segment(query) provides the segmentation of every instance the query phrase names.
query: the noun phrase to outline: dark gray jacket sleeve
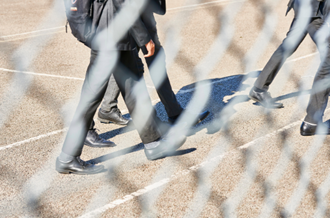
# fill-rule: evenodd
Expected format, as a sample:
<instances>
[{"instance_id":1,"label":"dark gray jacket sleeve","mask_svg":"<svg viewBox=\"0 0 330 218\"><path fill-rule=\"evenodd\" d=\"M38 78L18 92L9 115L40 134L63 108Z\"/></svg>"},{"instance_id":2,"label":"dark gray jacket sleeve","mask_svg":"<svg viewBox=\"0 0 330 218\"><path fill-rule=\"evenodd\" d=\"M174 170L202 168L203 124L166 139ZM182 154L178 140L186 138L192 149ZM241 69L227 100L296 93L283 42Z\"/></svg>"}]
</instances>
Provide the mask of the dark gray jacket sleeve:
<instances>
[{"instance_id":1,"label":"dark gray jacket sleeve","mask_svg":"<svg viewBox=\"0 0 330 218\"><path fill-rule=\"evenodd\" d=\"M129 31L129 32L134 39L138 46L141 47L148 43L151 39L151 38L147 29L145 25L139 17L132 26ZM115 6L117 9L118 10L125 5L125 0L113 0L113 2Z\"/></svg>"},{"instance_id":2,"label":"dark gray jacket sleeve","mask_svg":"<svg viewBox=\"0 0 330 218\"><path fill-rule=\"evenodd\" d=\"M151 36L150 36L148 31L145 25L139 17L138 19L133 25L129 31L130 35L131 34L138 46L139 47L141 47L148 43L151 39Z\"/></svg>"}]
</instances>

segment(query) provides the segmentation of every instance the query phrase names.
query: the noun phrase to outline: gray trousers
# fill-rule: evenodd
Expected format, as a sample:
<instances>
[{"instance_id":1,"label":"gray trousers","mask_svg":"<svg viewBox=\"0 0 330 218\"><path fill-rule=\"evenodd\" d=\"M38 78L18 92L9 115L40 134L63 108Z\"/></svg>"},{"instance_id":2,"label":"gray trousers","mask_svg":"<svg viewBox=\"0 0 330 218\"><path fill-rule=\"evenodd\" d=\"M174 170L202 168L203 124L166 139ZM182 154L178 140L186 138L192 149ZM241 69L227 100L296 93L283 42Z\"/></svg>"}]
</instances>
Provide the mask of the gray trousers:
<instances>
[{"instance_id":1,"label":"gray trousers","mask_svg":"<svg viewBox=\"0 0 330 218\"><path fill-rule=\"evenodd\" d=\"M160 62L161 64L160 70L165 74L163 81L160 86L156 88L157 93L161 101L164 105L166 111L169 117L179 116L183 110L181 106L178 102L176 97L173 91L166 71L164 50L159 41L158 36L156 31L150 31L151 36L155 44L155 52L153 56L146 58L147 65L149 70L150 70L150 74L152 81L156 81L156 79L160 72L158 71L152 70L151 66L153 65L154 61L157 57L162 58ZM103 101L101 105L101 109L105 111L109 111L116 106L117 108L118 98L120 91L118 86L113 76L111 76L108 85Z\"/></svg>"},{"instance_id":2,"label":"gray trousers","mask_svg":"<svg viewBox=\"0 0 330 218\"><path fill-rule=\"evenodd\" d=\"M133 87L135 87L143 77L143 66L142 62L138 56L137 50L136 49L132 51L119 51L118 61L112 53L103 57L99 58L98 52L92 51L91 56L90 63L87 70L86 75L82 89L79 103L76 110L68 131L62 148L62 152L71 156L79 156L81 155L87 133L93 120L93 117L104 96L111 75L113 74L117 84L124 98L127 107L131 115L133 115L133 122L141 117L140 114L134 113L137 101L136 96L133 92ZM141 128L137 128L142 142L145 144L155 141L161 137L161 133L158 127L160 122L156 116L146 87L143 87L138 94L145 99L144 106L149 107L153 114L146 120L145 125ZM109 64L115 62L116 64L112 70L109 69ZM135 125L139 127L139 123L134 123Z\"/></svg>"},{"instance_id":3,"label":"gray trousers","mask_svg":"<svg viewBox=\"0 0 330 218\"><path fill-rule=\"evenodd\" d=\"M294 19L292 23L289 31L286 38L284 39L282 43L274 53L262 71L254 84L254 88L266 91L268 90L269 86L272 82L280 69L288 57L292 55L299 46L308 33L312 39L317 46L320 51L323 50L317 43L316 38L316 34L323 24L323 19L319 18L311 18L310 22L307 27L304 31L302 35L300 35L301 31L303 27L295 26L296 19ZM307 109L307 116L305 117L305 121L311 123L316 124L321 121L327 104L330 84L329 80L330 72L330 53L329 49L327 53L322 55L323 62L321 64L315 77L309 103ZM290 40L290 36L296 39L294 46L287 46L287 41ZM323 90L316 90L323 83ZM330 43L327 37L328 47L329 47Z\"/></svg>"},{"instance_id":4,"label":"gray trousers","mask_svg":"<svg viewBox=\"0 0 330 218\"><path fill-rule=\"evenodd\" d=\"M108 112L111 111L112 108L117 108L119 93L120 95L120 90L117 84L113 75L111 75L109 81L106 91L105 95L104 96L103 101L101 105L101 109Z\"/></svg>"},{"instance_id":5,"label":"gray trousers","mask_svg":"<svg viewBox=\"0 0 330 218\"><path fill-rule=\"evenodd\" d=\"M296 20L294 17L291 25L290 29L287 34L287 36L282 43L273 54L260 74L254 84L254 87L261 90L267 91L270 85L273 81L284 63L288 57L289 57L294 53L308 33L315 43L315 35L316 31L320 28L324 21L320 18L312 18L305 31L305 27L295 26ZM294 43L289 45L289 40L295 39ZM301 33L303 29L303 35Z\"/></svg>"},{"instance_id":6,"label":"gray trousers","mask_svg":"<svg viewBox=\"0 0 330 218\"><path fill-rule=\"evenodd\" d=\"M304 120L310 123L317 124L323 121L323 117L327 104L330 92L330 38L329 36L330 32L330 28L328 24L326 24L322 27L326 27L326 32L322 32L321 39L325 44L318 46L319 52L320 50L321 63L317 72L314 79L312 87L312 92L310 96L309 103L306 111L307 114Z\"/></svg>"}]
</instances>

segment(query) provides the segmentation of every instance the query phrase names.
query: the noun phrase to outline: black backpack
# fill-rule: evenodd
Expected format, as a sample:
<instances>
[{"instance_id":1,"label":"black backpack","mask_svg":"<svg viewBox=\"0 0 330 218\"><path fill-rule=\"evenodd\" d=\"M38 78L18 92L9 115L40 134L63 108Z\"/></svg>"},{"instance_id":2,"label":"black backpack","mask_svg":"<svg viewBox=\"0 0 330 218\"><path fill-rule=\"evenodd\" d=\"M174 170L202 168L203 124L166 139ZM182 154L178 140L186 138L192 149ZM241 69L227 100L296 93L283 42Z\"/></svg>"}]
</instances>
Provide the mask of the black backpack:
<instances>
[{"instance_id":1,"label":"black backpack","mask_svg":"<svg viewBox=\"0 0 330 218\"><path fill-rule=\"evenodd\" d=\"M73 35L81 42L85 44L86 46L90 47L98 25L104 6L108 0L64 0L65 7L67 19L66 30L69 23Z\"/></svg>"}]
</instances>

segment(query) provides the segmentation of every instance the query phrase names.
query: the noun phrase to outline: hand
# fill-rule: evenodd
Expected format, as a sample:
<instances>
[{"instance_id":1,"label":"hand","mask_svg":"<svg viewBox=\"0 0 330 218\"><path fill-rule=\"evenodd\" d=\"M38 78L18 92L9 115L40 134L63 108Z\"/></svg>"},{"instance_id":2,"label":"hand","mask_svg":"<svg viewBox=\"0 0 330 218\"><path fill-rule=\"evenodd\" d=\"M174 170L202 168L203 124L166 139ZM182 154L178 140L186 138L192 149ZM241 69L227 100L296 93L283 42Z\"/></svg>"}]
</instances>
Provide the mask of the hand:
<instances>
[{"instance_id":1,"label":"hand","mask_svg":"<svg viewBox=\"0 0 330 218\"><path fill-rule=\"evenodd\" d=\"M145 46L148 52L145 56L144 54L144 57L150 57L154 55L155 49L155 45L153 41L151 39Z\"/></svg>"}]
</instances>

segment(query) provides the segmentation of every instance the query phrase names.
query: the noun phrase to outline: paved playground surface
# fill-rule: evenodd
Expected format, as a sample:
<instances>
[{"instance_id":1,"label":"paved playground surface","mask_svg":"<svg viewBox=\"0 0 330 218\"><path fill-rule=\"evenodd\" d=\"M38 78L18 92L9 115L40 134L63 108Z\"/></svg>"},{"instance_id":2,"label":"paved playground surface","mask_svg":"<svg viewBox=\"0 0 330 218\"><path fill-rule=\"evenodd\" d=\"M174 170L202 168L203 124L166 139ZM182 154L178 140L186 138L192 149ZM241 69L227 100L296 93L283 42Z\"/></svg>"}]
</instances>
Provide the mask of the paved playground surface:
<instances>
[{"instance_id":1,"label":"paved playground surface","mask_svg":"<svg viewBox=\"0 0 330 218\"><path fill-rule=\"evenodd\" d=\"M222 31L225 24L218 14L228 7L241 7L232 24L232 39L206 78L210 80L211 91L206 108L212 113L207 119L190 130L186 142L173 156L155 161L147 161L139 136L133 126L124 127L112 124L95 123L101 137L116 143L115 148L96 148L84 147L82 160L93 160L106 166L107 172L100 174L83 176L58 174L55 170L55 160L60 151L70 120L76 106L89 59L90 50L65 31L64 9L54 20L50 11L53 6L53 1L19 0L5 0L0 2L2 10L0 14L0 111L7 116L0 133L0 217L76 217L80 216L93 217L231 217L256 217L270 209L269 217L278 217L284 210L295 217L311 217L323 202L328 209L329 168L330 164L329 149L330 138L326 136L301 137L299 131L309 97L308 93L319 63L318 53L311 39L307 37L295 54L289 58L270 89L271 94L285 105L284 109L270 110L255 104L247 96L258 72L266 63L288 31L294 13L284 16L287 0L280 0L273 11L275 28L270 43L265 45L259 44L258 38L266 20L263 12L263 2L251 0L205 1L194 4L186 4L183 0L167 1L168 10L166 16L157 16L160 38L167 53L168 72L172 86L181 104L185 107L193 97L196 81L195 70L213 47L218 33ZM161 119L166 120L167 116L146 69L145 78L152 101ZM185 21L174 41L168 34L172 27L184 17ZM250 51L262 53L251 66L245 64ZM177 43L181 45L176 57L170 56L172 47ZM126 106L120 96L119 108L128 116ZM19 79L26 81L27 88L14 86ZM218 126L222 118L229 120L227 127ZM330 114L327 109L324 119L329 120ZM24 95L19 95L18 90L23 90ZM25 55L17 59L17 53ZM232 109L230 113L225 113L227 109Z\"/></svg>"}]
</instances>

